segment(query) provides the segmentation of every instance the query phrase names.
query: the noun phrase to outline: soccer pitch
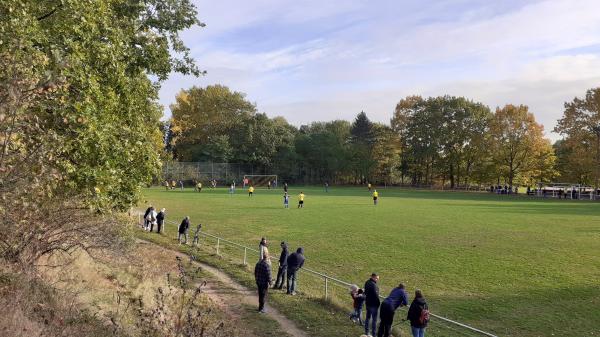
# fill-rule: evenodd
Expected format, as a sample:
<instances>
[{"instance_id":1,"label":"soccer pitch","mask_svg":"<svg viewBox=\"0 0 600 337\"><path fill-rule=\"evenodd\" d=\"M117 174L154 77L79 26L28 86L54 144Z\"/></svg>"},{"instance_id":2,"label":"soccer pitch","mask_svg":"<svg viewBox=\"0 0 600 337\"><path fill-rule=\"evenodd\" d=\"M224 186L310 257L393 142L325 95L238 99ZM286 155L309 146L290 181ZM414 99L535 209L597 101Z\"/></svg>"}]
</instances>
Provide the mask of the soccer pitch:
<instances>
[{"instance_id":1,"label":"soccer pitch","mask_svg":"<svg viewBox=\"0 0 600 337\"><path fill-rule=\"evenodd\" d=\"M600 336L600 204L583 201L530 199L526 197L510 197L486 193L462 193L378 188L380 199L376 207L367 188L331 187L328 194L322 188L290 186L290 209L283 209L283 189L269 190L257 189L252 198L239 188L233 196L226 188L204 189L201 194L190 189L166 191L162 187L144 191L145 200L157 208L167 208L167 220L180 222L183 216L190 215L192 223L190 233L198 222L203 224L203 230L251 247L257 247L262 235L270 241L271 256L279 256L279 242L285 240L293 251L298 245L305 248L308 267L362 285L372 271L379 273L382 296L400 282L405 283L411 295L416 287L422 289L433 312L503 336ZM296 209L299 191L306 193L304 209ZM168 225L168 232L175 233L174 225Z\"/></svg>"}]
</instances>

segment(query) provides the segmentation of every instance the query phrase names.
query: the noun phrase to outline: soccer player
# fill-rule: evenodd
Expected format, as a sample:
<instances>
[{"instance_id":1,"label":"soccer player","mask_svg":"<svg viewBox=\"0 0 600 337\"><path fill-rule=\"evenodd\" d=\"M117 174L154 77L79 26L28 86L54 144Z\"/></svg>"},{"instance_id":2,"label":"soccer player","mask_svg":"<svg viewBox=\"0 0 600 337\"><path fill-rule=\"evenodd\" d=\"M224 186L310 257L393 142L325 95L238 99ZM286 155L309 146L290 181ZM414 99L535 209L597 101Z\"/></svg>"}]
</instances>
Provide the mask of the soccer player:
<instances>
[{"instance_id":1,"label":"soccer player","mask_svg":"<svg viewBox=\"0 0 600 337\"><path fill-rule=\"evenodd\" d=\"M300 191L299 198L298 208L303 208L305 195L302 191L301 193Z\"/></svg>"},{"instance_id":2,"label":"soccer player","mask_svg":"<svg viewBox=\"0 0 600 337\"><path fill-rule=\"evenodd\" d=\"M197 183L197 188L198 192L201 192L202 190L202 183L200 182Z\"/></svg>"},{"instance_id":3,"label":"soccer player","mask_svg":"<svg viewBox=\"0 0 600 337\"><path fill-rule=\"evenodd\" d=\"M372 188L372 184L370 183L368 183L368 191L371 192Z\"/></svg>"},{"instance_id":4,"label":"soccer player","mask_svg":"<svg viewBox=\"0 0 600 337\"><path fill-rule=\"evenodd\" d=\"M289 196L287 192L284 192L284 208L289 208Z\"/></svg>"},{"instance_id":5,"label":"soccer player","mask_svg":"<svg viewBox=\"0 0 600 337\"><path fill-rule=\"evenodd\" d=\"M249 197L252 197L253 196L254 188L255 187L251 186L248 188Z\"/></svg>"},{"instance_id":6,"label":"soccer player","mask_svg":"<svg viewBox=\"0 0 600 337\"><path fill-rule=\"evenodd\" d=\"M372 193L374 204L375 205L377 205L378 201L378 194L377 190L374 190L373 195Z\"/></svg>"}]
</instances>

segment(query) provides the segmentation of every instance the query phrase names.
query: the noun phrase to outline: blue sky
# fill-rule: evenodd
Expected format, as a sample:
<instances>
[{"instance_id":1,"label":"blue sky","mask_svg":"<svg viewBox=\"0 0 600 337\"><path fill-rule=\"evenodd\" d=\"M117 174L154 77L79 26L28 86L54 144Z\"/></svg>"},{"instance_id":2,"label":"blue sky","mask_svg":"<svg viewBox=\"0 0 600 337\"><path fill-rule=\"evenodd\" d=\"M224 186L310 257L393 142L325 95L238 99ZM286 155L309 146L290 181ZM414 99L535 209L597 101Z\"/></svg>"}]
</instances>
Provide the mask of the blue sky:
<instances>
[{"instance_id":1,"label":"blue sky","mask_svg":"<svg viewBox=\"0 0 600 337\"><path fill-rule=\"evenodd\" d=\"M204 28L193 28L182 35L201 69L206 70L208 75L198 78L174 74L163 85L159 96L167 117L171 114L168 108L178 91L196 85L225 84L233 90L246 93L249 100L256 103L259 111L272 116L283 116L292 124L299 125L318 120L351 119L363 109L372 120L388 123L396 103L405 96L415 94L426 96L447 94L465 96L494 108L508 103L528 105L551 138L558 137L550 132L561 115L564 102L585 94L586 89L600 85L600 0L556 0L538 1L494 0L324 1L280 0L276 1L196 0L200 20L208 25Z\"/></svg>"}]
</instances>

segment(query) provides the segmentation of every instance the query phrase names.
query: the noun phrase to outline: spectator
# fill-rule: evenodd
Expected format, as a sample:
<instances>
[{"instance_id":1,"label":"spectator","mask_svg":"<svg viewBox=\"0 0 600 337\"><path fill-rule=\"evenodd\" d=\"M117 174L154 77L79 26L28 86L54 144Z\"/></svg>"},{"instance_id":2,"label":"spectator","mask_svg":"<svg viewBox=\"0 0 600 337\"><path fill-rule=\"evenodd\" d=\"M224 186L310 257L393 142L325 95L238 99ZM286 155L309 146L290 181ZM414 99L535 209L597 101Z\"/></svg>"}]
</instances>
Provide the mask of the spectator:
<instances>
[{"instance_id":1,"label":"spectator","mask_svg":"<svg viewBox=\"0 0 600 337\"><path fill-rule=\"evenodd\" d=\"M415 292L415 297L410 306L407 316L407 320L409 320L411 325L411 329L413 337L425 337L425 330L429 320L429 311L428 306L423 295L421 291L417 289Z\"/></svg>"},{"instance_id":2,"label":"spectator","mask_svg":"<svg viewBox=\"0 0 600 337\"><path fill-rule=\"evenodd\" d=\"M324 185L325 189L325 192L328 193L329 185L330 184L326 181Z\"/></svg>"},{"instance_id":3,"label":"spectator","mask_svg":"<svg viewBox=\"0 0 600 337\"><path fill-rule=\"evenodd\" d=\"M182 180L179 180L180 189L183 191L184 189L184 184Z\"/></svg>"},{"instance_id":4,"label":"spectator","mask_svg":"<svg viewBox=\"0 0 600 337\"><path fill-rule=\"evenodd\" d=\"M365 318L365 334L368 336L376 336L376 327L377 321L378 311L380 304L379 293L379 289L377 284L379 277L376 273L372 273L370 279L366 281L364 288L365 296L366 317ZM369 334L369 323L371 320L371 334Z\"/></svg>"},{"instance_id":5,"label":"spectator","mask_svg":"<svg viewBox=\"0 0 600 337\"><path fill-rule=\"evenodd\" d=\"M145 230L148 226L148 216L152 210L154 206L150 205L149 206L146 210L144 214L143 221L143 226Z\"/></svg>"},{"instance_id":6,"label":"spectator","mask_svg":"<svg viewBox=\"0 0 600 337\"><path fill-rule=\"evenodd\" d=\"M277 277L274 287L274 289L282 289L285 282L287 271L287 259L289 254L287 245L284 241L280 243L282 249L278 264L279 265Z\"/></svg>"},{"instance_id":7,"label":"spectator","mask_svg":"<svg viewBox=\"0 0 600 337\"><path fill-rule=\"evenodd\" d=\"M157 213L154 208L153 206L148 216L149 218L149 223L148 221L149 227L149 231L152 232L154 228L154 226L157 222Z\"/></svg>"},{"instance_id":8,"label":"spectator","mask_svg":"<svg viewBox=\"0 0 600 337\"><path fill-rule=\"evenodd\" d=\"M380 323L378 331L378 337L389 337L391 332L395 311L399 307L408 305L408 297L404 286L401 282L397 287L392 290L390 294L382 303L380 307Z\"/></svg>"},{"instance_id":9,"label":"spectator","mask_svg":"<svg viewBox=\"0 0 600 337\"><path fill-rule=\"evenodd\" d=\"M285 183L284 184L284 192L288 192L288 186L287 182Z\"/></svg>"},{"instance_id":10,"label":"spectator","mask_svg":"<svg viewBox=\"0 0 600 337\"><path fill-rule=\"evenodd\" d=\"M297 274L298 270L302 268L305 261L304 252L303 247L299 247L296 252L289 255L287 261L287 266L288 264L287 271L288 275L287 276L287 294L296 295L297 285Z\"/></svg>"},{"instance_id":11,"label":"spectator","mask_svg":"<svg viewBox=\"0 0 600 337\"><path fill-rule=\"evenodd\" d=\"M353 311L350 315L350 320L351 318L354 322L358 322L361 326L363 324L362 319L362 308L364 303L365 297L363 289L359 288L355 285L351 285L351 296L353 300Z\"/></svg>"},{"instance_id":12,"label":"spectator","mask_svg":"<svg viewBox=\"0 0 600 337\"><path fill-rule=\"evenodd\" d=\"M187 233L190 225L190 221L189 216L186 216L183 220L178 229L178 240L181 245L181 237L183 236L185 240L183 244L187 244L188 236L188 234Z\"/></svg>"},{"instance_id":13,"label":"spectator","mask_svg":"<svg viewBox=\"0 0 600 337\"><path fill-rule=\"evenodd\" d=\"M197 246L199 242L199 237L202 227L202 225L200 224L198 224L194 234L193 242L193 246Z\"/></svg>"},{"instance_id":14,"label":"spectator","mask_svg":"<svg viewBox=\"0 0 600 337\"><path fill-rule=\"evenodd\" d=\"M267 247L267 242L266 238L262 237L260 242L259 243L259 261L263 260L266 247Z\"/></svg>"},{"instance_id":15,"label":"spectator","mask_svg":"<svg viewBox=\"0 0 600 337\"><path fill-rule=\"evenodd\" d=\"M157 233L161 233L162 228L163 229L165 218L165 208L162 208L160 212L158 213L156 218L157 220Z\"/></svg>"},{"instance_id":16,"label":"spectator","mask_svg":"<svg viewBox=\"0 0 600 337\"><path fill-rule=\"evenodd\" d=\"M255 269L255 280L258 288L259 304L258 310L261 314L266 312L264 308L268 290L272 282L271 273L271 267L267 262L268 258L268 254L265 254L261 260L256 264Z\"/></svg>"}]
</instances>

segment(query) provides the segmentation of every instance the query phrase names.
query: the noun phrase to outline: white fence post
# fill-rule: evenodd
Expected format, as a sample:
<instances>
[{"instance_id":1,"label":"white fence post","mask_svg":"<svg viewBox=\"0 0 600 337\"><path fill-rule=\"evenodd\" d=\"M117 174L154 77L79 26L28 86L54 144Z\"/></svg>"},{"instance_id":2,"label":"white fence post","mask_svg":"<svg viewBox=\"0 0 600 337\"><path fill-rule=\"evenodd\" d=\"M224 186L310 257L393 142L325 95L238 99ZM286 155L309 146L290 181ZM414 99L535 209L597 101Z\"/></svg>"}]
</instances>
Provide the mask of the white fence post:
<instances>
[{"instance_id":1,"label":"white fence post","mask_svg":"<svg viewBox=\"0 0 600 337\"><path fill-rule=\"evenodd\" d=\"M325 281L325 300L327 300L328 296L328 278L326 277L324 277Z\"/></svg>"},{"instance_id":2,"label":"white fence post","mask_svg":"<svg viewBox=\"0 0 600 337\"><path fill-rule=\"evenodd\" d=\"M243 265L247 265L247 248L244 247L244 254Z\"/></svg>"},{"instance_id":3,"label":"white fence post","mask_svg":"<svg viewBox=\"0 0 600 337\"><path fill-rule=\"evenodd\" d=\"M217 238L216 254L219 255L219 254L220 238Z\"/></svg>"}]
</instances>

